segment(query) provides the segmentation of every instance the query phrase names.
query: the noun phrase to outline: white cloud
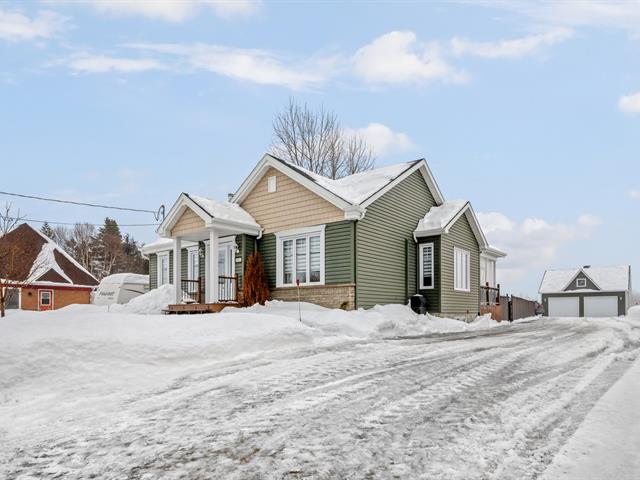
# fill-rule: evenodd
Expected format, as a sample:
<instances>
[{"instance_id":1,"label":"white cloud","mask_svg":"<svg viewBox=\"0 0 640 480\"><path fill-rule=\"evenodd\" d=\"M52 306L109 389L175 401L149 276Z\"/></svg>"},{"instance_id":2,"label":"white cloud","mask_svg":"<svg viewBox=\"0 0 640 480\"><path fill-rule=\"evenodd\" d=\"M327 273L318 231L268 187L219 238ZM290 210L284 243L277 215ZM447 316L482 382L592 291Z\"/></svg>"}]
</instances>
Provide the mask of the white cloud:
<instances>
[{"instance_id":1,"label":"white cloud","mask_svg":"<svg viewBox=\"0 0 640 480\"><path fill-rule=\"evenodd\" d=\"M73 57L65 62L71 70L77 73L101 73L116 72L133 73L154 70L160 70L165 68L162 64L155 60L150 58L138 58L134 59L128 58L120 58L101 55L81 54Z\"/></svg>"},{"instance_id":2,"label":"white cloud","mask_svg":"<svg viewBox=\"0 0 640 480\"><path fill-rule=\"evenodd\" d=\"M500 261L499 273L501 282L516 282L530 275L539 275L544 269L555 267L561 248L589 237L594 229L602 223L599 217L589 214L583 214L573 223L552 223L540 218L527 218L519 223L498 212L478 213L478 218L490 243L503 250L507 253L507 257Z\"/></svg>"},{"instance_id":3,"label":"white cloud","mask_svg":"<svg viewBox=\"0 0 640 480\"><path fill-rule=\"evenodd\" d=\"M390 128L380 123L371 123L367 126L359 129L345 129L346 133L351 135L355 134L361 137L372 150L375 155L380 157L391 154L404 152L413 148L413 144L408 135L399 132L395 132Z\"/></svg>"},{"instance_id":4,"label":"white cloud","mask_svg":"<svg viewBox=\"0 0 640 480\"><path fill-rule=\"evenodd\" d=\"M228 18L238 16L246 16L254 14L258 12L261 6L261 0L227 0L225 1L210 1L206 2L216 13L219 17Z\"/></svg>"},{"instance_id":5,"label":"white cloud","mask_svg":"<svg viewBox=\"0 0 640 480\"><path fill-rule=\"evenodd\" d=\"M451 40L451 47L454 54L459 56L464 55L471 55L486 58L518 58L538 52L542 47L549 46L559 43L569 39L573 36L573 31L566 28L555 28L544 33L508 40L502 40L494 42L474 42L456 37Z\"/></svg>"},{"instance_id":6,"label":"white cloud","mask_svg":"<svg viewBox=\"0 0 640 480\"><path fill-rule=\"evenodd\" d=\"M619 99L618 106L621 111L627 113L640 113L640 91L635 93L623 96Z\"/></svg>"},{"instance_id":7,"label":"white cloud","mask_svg":"<svg viewBox=\"0 0 640 480\"><path fill-rule=\"evenodd\" d=\"M585 227L594 227L598 226L602 224L602 221L600 217L590 214L582 214L578 219L578 224Z\"/></svg>"},{"instance_id":8,"label":"white cloud","mask_svg":"<svg viewBox=\"0 0 640 480\"><path fill-rule=\"evenodd\" d=\"M111 15L138 16L178 23L192 18L204 9L209 9L222 18L251 15L257 12L261 5L261 0L75 0L51 0L55 3L61 3L73 5L85 5L93 7L97 12Z\"/></svg>"},{"instance_id":9,"label":"white cloud","mask_svg":"<svg viewBox=\"0 0 640 480\"><path fill-rule=\"evenodd\" d=\"M52 11L43 11L38 13L35 17L31 18L17 11L12 11L0 10L0 39L2 39L14 42L47 39L51 38L67 28L68 19Z\"/></svg>"},{"instance_id":10,"label":"white cloud","mask_svg":"<svg viewBox=\"0 0 640 480\"><path fill-rule=\"evenodd\" d=\"M605 0L563 1L550 1L544 2L537 0L469 0L465 2L496 9L502 9L518 13L529 17L539 22L541 21L549 24L560 25L618 28L637 32L640 28L640 2L636 1Z\"/></svg>"},{"instance_id":11,"label":"white cloud","mask_svg":"<svg viewBox=\"0 0 640 480\"><path fill-rule=\"evenodd\" d=\"M217 45L197 44L188 45L178 44L130 44L131 48L175 57L186 64L189 68L208 71L235 79L266 85L279 85L295 89L314 88L324 83L334 67L335 59L331 58L314 58L301 62L294 62L279 54L270 51L255 49L242 49Z\"/></svg>"},{"instance_id":12,"label":"white cloud","mask_svg":"<svg viewBox=\"0 0 640 480\"><path fill-rule=\"evenodd\" d=\"M633 199L640 200L640 190L634 190L630 192L630 197Z\"/></svg>"},{"instance_id":13,"label":"white cloud","mask_svg":"<svg viewBox=\"0 0 640 480\"><path fill-rule=\"evenodd\" d=\"M355 75L370 83L418 83L438 80L449 83L465 83L468 79L467 75L448 64L443 58L440 46L435 42L428 43L418 42L415 32L407 31L393 31L379 37L369 44L359 49L352 58Z\"/></svg>"}]
</instances>

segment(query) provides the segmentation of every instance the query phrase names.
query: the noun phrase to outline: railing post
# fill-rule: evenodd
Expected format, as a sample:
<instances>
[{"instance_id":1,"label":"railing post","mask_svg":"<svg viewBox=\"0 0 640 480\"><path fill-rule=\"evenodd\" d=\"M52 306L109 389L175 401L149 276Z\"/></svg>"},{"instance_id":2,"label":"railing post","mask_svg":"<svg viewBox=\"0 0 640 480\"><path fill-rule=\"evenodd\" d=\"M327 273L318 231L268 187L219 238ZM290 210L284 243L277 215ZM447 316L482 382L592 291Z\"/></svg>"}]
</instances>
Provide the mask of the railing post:
<instances>
[{"instance_id":1,"label":"railing post","mask_svg":"<svg viewBox=\"0 0 640 480\"><path fill-rule=\"evenodd\" d=\"M238 300L238 274L234 275L233 284L232 286L234 294L234 300L237 304Z\"/></svg>"}]
</instances>

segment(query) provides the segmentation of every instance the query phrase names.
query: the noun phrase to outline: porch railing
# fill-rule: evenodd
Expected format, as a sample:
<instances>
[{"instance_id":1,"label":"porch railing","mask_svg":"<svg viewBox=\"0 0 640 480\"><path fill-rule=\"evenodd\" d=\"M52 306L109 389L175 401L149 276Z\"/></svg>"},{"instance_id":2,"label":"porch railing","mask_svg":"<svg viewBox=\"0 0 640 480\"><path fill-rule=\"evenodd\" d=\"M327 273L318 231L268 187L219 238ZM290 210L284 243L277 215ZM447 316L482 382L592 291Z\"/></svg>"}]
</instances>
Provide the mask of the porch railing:
<instances>
[{"instance_id":1,"label":"porch railing","mask_svg":"<svg viewBox=\"0 0 640 480\"><path fill-rule=\"evenodd\" d=\"M201 278L194 280L181 280L181 286L183 294L183 300L188 303L205 303L204 280ZM238 279L237 274L233 276L218 276L218 296L219 302L238 302L238 294L237 287Z\"/></svg>"},{"instance_id":2,"label":"porch railing","mask_svg":"<svg viewBox=\"0 0 640 480\"><path fill-rule=\"evenodd\" d=\"M237 274L233 276L218 276L218 296L220 302L238 302L238 294L237 287L238 279Z\"/></svg>"},{"instance_id":3,"label":"porch railing","mask_svg":"<svg viewBox=\"0 0 640 480\"><path fill-rule=\"evenodd\" d=\"M202 279L198 279L194 280L181 280L181 286L183 294L183 299L188 302L203 303L204 301L204 292Z\"/></svg>"},{"instance_id":4,"label":"porch railing","mask_svg":"<svg viewBox=\"0 0 640 480\"><path fill-rule=\"evenodd\" d=\"M481 296L480 300L481 306L487 306L500 305L500 283L495 287L491 287L488 282L484 286L480 285L480 292Z\"/></svg>"}]
</instances>

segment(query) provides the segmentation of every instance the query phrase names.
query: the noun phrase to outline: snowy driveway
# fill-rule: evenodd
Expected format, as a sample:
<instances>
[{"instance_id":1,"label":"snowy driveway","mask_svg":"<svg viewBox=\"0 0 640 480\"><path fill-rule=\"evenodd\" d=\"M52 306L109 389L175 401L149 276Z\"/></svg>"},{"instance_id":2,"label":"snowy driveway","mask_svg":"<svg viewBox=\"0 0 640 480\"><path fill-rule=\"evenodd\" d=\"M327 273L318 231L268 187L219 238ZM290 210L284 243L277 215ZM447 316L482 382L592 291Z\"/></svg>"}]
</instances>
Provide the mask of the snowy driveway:
<instances>
[{"instance_id":1,"label":"snowy driveway","mask_svg":"<svg viewBox=\"0 0 640 480\"><path fill-rule=\"evenodd\" d=\"M639 329L619 321L577 321L545 320L496 327L491 330L400 339L365 340L324 347L300 348L282 353L273 352L249 359L216 363L214 368L187 371L162 389L138 390L111 409L93 418L65 418L36 432L0 434L0 478L205 478L209 479L320 478L536 479L579 425L592 406L630 366L639 351Z\"/></svg>"}]
</instances>

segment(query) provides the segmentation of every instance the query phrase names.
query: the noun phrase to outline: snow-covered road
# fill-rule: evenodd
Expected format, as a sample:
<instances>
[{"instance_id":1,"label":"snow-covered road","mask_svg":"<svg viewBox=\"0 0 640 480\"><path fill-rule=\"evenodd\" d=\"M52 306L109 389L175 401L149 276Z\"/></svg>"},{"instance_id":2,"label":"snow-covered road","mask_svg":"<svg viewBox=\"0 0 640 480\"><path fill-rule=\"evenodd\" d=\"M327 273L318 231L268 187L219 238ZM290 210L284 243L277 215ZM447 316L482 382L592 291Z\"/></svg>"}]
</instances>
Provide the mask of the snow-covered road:
<instances>
[{"instance_id":1,"label":"snow-covered road","mask_svg":"<svg viewBox=\"0 0 640 480\"><path fill-rule=\"evenodd\" d=\"M136 393L93 417L69 415L48 426L22 433L10 428L0 438L0 478L173 478L260 479L333 478L526 479L539 477L596 402L634 362L640 349L640 329L620 321L537 320L478 331L407 338L360 340L325 346L303 347L189 369L161 388L131 389Z\"/></svg>"}]
</instances>

